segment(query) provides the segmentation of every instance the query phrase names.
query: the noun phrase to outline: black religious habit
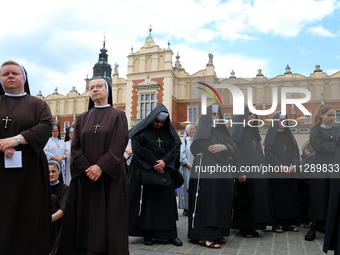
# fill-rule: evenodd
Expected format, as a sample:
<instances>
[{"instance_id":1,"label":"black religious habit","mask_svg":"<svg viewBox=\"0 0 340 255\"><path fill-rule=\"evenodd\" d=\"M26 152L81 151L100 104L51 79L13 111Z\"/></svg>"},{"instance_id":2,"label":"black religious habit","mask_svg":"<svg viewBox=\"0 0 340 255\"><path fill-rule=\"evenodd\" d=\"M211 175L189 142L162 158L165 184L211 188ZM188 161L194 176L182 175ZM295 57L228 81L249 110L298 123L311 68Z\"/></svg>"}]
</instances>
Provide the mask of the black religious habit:
<instances>
[{"instance_id":1,"label":"black religious habit","mask_svg":"<svg viewBox=\"0 0 340 255\"><path fill-rule=\"evenodd\" d=\"M336 143L338 135L338 129L332 125L330 129L323 128L321 125L311 127L310 136L310 143L315 152L315 155L313 163L314 166L326 164L328 166L328 170L334 166L329 166L334 164L334 159L336 147ZM308 217L312 220L326 220L328 203L330 186L330 178L310 178L310 197L309 204ZM329 173L332 171L328 171Z\"/></svg>"},{"instance_id":2,"label":"black religious habit","mask_svg":"<svg viewBox=\"0 0 340 255\"><path fill-rule=\"evenodd\" d=\"M340 179L335 178L331 180L330 191L329 201L328 208L326 226L325 233L323 250L326 254L328 250L334 250L335 255L340 255ZM337 143L334 163L340 166L340 139L338 139Z\"/></svg>"},{"instance_id":3,"label":"black religious habit","mask_svg":"<svg viewBox=\"0 0 340 255\"><path fill-rule=\"evenodd\" d=\"M55 213L59 210L63 210L63 214L65 212L65 208L67 196L68 187L65 183L58 182L57 184L53 185L50 186L51 190L52 206L52 210L51 214L53 215ZM59 233L61 225L62 219L62 218L59 219L51 223L50 236L50 250L52 251L55 242Z\"/></svg>"},{"instance_id":4,"label":"black religious habit","mask_svg":"<svg viewBox=\"0 0 340 255\"><path fill-rule=\"evenodd\" d=\"M134 236L140 236L164 239L169 239L177 237L176 221L178 216L177 211L174 183L174 171L179 171L175 166L175 161L178 160L181 142L176 132L171 124L169 116L166 119L166 123L158 129L154 128L152 125L153 120L157 117L160 112L168 112L167 108L162 104L158 104L150 113L147 117L130 130L129 134L134 155L131 162L128 176L129 218L129 235ZM158 163L156 161L162 159L166 164L164 171L169 171L171 178L171 184L167 186L150 186L142 185L141 180L141 171L156 171L152 168Z\"/></svg>"},{"instance_id":5,"label":"black religious habit","mask_svg":"<svg viewBox=\"0 0 340 255\"><path fill-rule=\"evenodd\" d=\"M268 180L273 204L273 226L277 227L278 226L288 227L299 224L300 208L298 186L296 178L284 178L284 177L295 173L284 173L280 174L279 178L275 178L276 173L273 173ZM274 166L295 166L296 171L299 171L300 158L297 143L289 127L285 127L284 129L279 129L277 120L272 123L274 124L269 127L264 143L265 147L265 157L269 165ZM277 112L272 119L276 120L279 119L280 112Z\"/></svg>"},{"instance_id":6,"label":"black religious habit","mask_svg":"<svg viewBox=\"0 0 340 255\"><path fill-rule=\"evenodd\" d=\"M218 240L230 234L230 226L233 198L233 178L231 173L226 171L219 173L216 172L211 174L206 170L211 167L227 169L230 165L230 157L235 149L235 145L224 123L220 124L216 124L216 127L212 127L212 106L208 106L206 115L202 115L199 122L194 138L193 142L190 148L194 158L189 185L189 210L188 233L188 238L195 240ZM229 150L216 153L212 153L208 151L208 146L216 144L222 144L227 146ZM222 119L221 111L219 109L219 119Z\"/></svg>"},{"instance_id":7,"label":"black religious habit","mask_svg":"<svg viewBox=\"0 0 340 255\"><path fill-rule=\"evenodd\" d=\"M249 175L245 183L240 183L237 178L235 181L236 189L236 199L242 198L243 203L240 202L234 209L232 227L237 229L248 230L265 229L268 222L271 222L271 212L272 208L268 181L263 175L263 178L249 178ZM244 115L236 115L233 120L233 123L239 123L234 125L230 129L231 136L236 144L236 150L232 156L232 163L240 170L243 168L259 167L267 165L261 146L261 139L258 130L256 121L251 123L253 127L249 126L247 119L249 109L246 105L244 109ZM243 174L247 176L247 172Z\"/></svg>"}]
</instances>

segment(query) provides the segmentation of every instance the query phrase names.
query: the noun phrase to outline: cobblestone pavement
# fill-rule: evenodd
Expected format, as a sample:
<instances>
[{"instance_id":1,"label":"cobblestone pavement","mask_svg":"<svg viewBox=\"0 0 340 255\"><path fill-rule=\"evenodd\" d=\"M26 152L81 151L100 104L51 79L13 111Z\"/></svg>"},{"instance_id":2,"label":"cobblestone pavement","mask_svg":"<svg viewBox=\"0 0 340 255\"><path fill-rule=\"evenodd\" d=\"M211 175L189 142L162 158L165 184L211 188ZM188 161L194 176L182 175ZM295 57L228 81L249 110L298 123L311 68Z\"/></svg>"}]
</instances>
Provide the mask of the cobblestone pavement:
<instances>
[{"instance_id":1,"label":"cobblestone pavement","mask_svg":"<svg viewBox=\"0 0 340 255\"><path fill-rule=\"evenodd\" d=\"M182 215L183 211L184 210L178 209L179 219L177 222L178 237L182 240L184 246L178 247L171 244L168 244L166 240L153 240L154 244L150 246L147 246L142 243L142 238L138 237L130 237L129 242L130 254L137 255L147 254L150 255L158 255L165 254L170 255L177 254L194 255L198 254L213 255L217 254L230 255L249 255L253 254L260 255L299 255L303 254L314 255L320 255L325 254L322 250L324 234L317 232L315 240L311 242L305 241L304 238L309 229L298 227L299 232L293 232L275 233L271 231L271 227L267 227L267 229L260 232L260 237L252 238L245 238L241 236L238 230L231 229L230 237L226 237L227 243L222 245L219 249L206 248L195 243L191 242L187 239L187 233L188 217ZM333 255L333 250L327 253Z\"/></svg>"}]
</instances>

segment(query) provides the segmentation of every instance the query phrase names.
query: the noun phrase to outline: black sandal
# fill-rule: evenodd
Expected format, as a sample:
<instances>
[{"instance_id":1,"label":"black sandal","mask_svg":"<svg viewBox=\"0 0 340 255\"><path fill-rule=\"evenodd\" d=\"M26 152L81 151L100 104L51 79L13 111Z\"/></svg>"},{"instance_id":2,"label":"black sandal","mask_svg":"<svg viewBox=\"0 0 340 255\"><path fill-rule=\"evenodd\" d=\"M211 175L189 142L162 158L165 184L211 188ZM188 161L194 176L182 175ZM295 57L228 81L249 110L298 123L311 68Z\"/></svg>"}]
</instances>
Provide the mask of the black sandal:
<instances>
[{"instance_id":1,"label":"black sandal","mask_svg":"<svg viewBox=\"0 0 340 255\"><path fill-rule=\"evenodd\" d=\"M251 232L253 237L258 237L261 235L255 230L254 230Z\"/></svg>"},{"instance_id":2,"label":"black sandal","mask_svg":"<svg viewBox=\"0 0 340 255\"><path fill-rule=\"evenodd\" d=\"M305 240L308 241L312 241L314 240L316 236L315 234L316 230L312 229L311 228L305 236Z\"/></svg>"},{"instance_id":3,"label":"black sandal","mask_svg":"<svg viewBox=\"0 0 340 255\"><path fill-rule=\"evenodd\" d=\"M282 230L284 231L288 231L299 232L299 230L297 228L292 225L288 227L283 227Z\"/></svg>"},{"instance_id":4,"label":"black sandal","mask_svg":"<svg viewBox=\"0 0 340 255\"><path fill-rule=\"evenodd\" d=\"M225 238L221 237L223 238L215 240L213 241L219 244L225 244L227 242Z\"/></svg>"},{"instance_id":5,"label":"black sandal","mask_svg":"<svg viewBox=\"0 0 340 255\"><path fill-rule=\"evenodd\" d=\"M199 243L200 245L210 248L220 248L221 246L217 243L212 241L213 242L209 245L207 245L207 241L211 241L210 240L200 240ZM219 245L219 246L216 247L215 245Z\"/></svg>"},{"instance_id":6,"label":"black sandal","mask_svg":"<svg viewBox=\"0 0 340 255\"><path fill-rule=\"evenodd\" d=\"M253 236L252 231L240 229L240 234L244 237L248 238L252 238Z\"/></svg>"},{"instance_id":7,"label":"black sandal","mask_svg":"<svg viewBox=\"0 0 340 255\"><path fill-rule=\"evenodd\" d=\"M283 233L283 232L282 228L277 226L278 227L272 227L272 231L276 233Z\"/></svg>"}]
</instances>

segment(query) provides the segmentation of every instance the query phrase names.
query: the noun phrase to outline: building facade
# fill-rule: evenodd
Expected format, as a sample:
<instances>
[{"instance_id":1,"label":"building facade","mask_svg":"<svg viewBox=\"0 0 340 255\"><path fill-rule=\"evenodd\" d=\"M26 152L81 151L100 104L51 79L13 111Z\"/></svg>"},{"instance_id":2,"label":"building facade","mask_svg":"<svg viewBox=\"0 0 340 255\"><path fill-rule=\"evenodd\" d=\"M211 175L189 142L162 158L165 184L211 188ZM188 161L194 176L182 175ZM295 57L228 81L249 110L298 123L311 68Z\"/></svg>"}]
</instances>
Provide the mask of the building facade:
<instances>
[{"instance_id":1,"label":"building facade","mask_svg":"<svg viewBox=\"0 0 340 255\"><path fill-rule=\"evenodd\" d=\"M60 123L61 128L64 132L66 127L74 124L77 116L88 109L89 97L87 90L90 81L94 78L101 77L112 85L113 106L125 112L127 117L129 127L133 126L145 117L158 103L162 103L168 108L173 125L181 137L185 127L184 122L189 122L197 124L201 115L201 96L207 93L197 87L206 88L198 82L207 84L215 88L221 99L222 103L221 109L225 119L233 119L233 96L228 89L216 88L216 84L225 84L234 85L241 89L247 102L248 90L250 86L252 93L252 101L259 110L270 109L272 105L273 91L276 87L278 94L278 111L281 107L281 89L287 87L296 87L308 89L311 94L311 99L303 105L313 114L321 103L330 104L336 109L336 121L340 123L340 71L329 76L321 70L318 64L315 69L308 77L296 73L292 73L290 68L287 64L284 73L268 79L259 69L256 76L248 79L240 78L232 71L230 78L220 79L216 74L212 56L209 52L205 69L200 70L193 74L187 73L180 63L178 52L173 63L173 52L170 47L170 43L164 48L159 47L155 42L151 34L152 29L150 28L144 44L137 52L131 51L128 56L127 78L119 77L117 62L112 75L104 40L103 48L100 50L98 62L94 65L92 78L85 78L85 92L79 94L74 88L65 96L58 93L57 89L45 98L39 92L38 96L48 103L55 121ZM310 149L308 140L311 121L295 105L287 105L286 110L289 119L300 119L306 117L297 126L292 129L301 150L306 147ZM265 120L272 118L275 112L267 116L262 116L258 118L264 121L264 125L260 129L260 133L263 139L270 123ZM303 94L293 93L286 98L304 98ZM211 97L207 103L213 103Z\"/></svg>"}]
</instances>

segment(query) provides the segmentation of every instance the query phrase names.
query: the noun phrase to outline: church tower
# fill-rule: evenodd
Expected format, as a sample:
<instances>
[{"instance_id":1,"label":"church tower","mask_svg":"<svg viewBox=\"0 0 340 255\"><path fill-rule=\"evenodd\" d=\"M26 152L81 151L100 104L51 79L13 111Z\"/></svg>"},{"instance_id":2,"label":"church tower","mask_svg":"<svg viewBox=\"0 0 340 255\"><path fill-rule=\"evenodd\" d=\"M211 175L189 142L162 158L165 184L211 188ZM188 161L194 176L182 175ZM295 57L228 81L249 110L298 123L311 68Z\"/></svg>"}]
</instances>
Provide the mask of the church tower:
<instances>
[{"instance_id":1,"label":"church tower","mask_svg":"<svg viewBox=\"0 0 340 255\"><path fill-rule=\"evenodd\" d=\"M106 41L104 35L103 47L100 51L98 61L94 66L93 69L93 75L91 79L88 79L88 77L85 79L86 83L86 89L84 90L88 90L89 82L94 79L97 78L102 78L106 80L107 82L111 84L112 82L111 74L112 70L111 66L108 62L108 56L107 51L108 51L105 47Z\"/></svg>"}]
</instances>

